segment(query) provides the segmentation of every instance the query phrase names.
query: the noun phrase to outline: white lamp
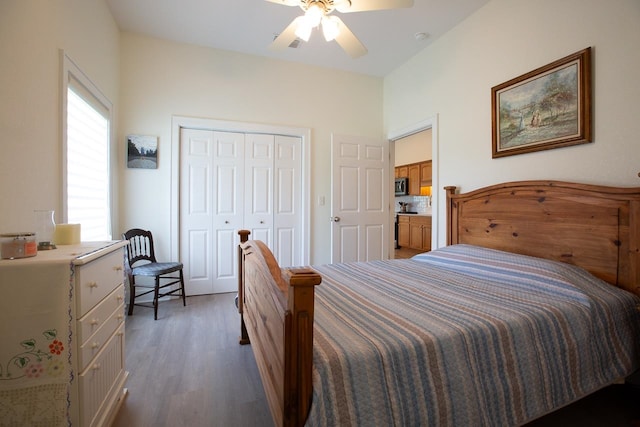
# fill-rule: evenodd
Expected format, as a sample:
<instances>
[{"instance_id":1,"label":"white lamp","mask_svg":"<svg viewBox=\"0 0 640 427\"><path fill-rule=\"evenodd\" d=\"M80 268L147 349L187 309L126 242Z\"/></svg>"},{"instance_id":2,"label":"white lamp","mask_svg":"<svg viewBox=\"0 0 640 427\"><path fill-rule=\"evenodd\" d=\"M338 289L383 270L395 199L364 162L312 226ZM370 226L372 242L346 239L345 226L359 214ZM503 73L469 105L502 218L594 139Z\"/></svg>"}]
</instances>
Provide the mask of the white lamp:
<instances>
[{"instance_id":1,"label":"white lamp","mask_svg":"<svg viewBox=\"0 0 640 427\"><path fill-rule=\"evenodd\" d=\"M295 35L306 42L309 40L312 29L312 27L308 25L306 21L305 20L301 20L300 25L299 23L298 27L295 32Z\"/></svg>"},{"instance_id":2,"label":"white lamp","mask_svg":"<svg viewBox=\"0 0 640 427\"><path fill-rule=\"evenodd\" d=\"M324 36L326 41L330 41L335 39L339 33L338 21L335 17L331 16L324 16L322 19L322 27Z\"/></svg>"},{"instance_id":3,"label":"white lamp","mask_svg":"<svg viewBox=\"0 0 640 427\"><path fill-rule=\"evenodd\" d=\"M318 5L314 3L309 6L305 13L305 19L310 27L313 28L318 26L324 14L324 12Z\"/></svg>"},{"instance_id":4,"label":"white lamp","mask_svg":"<svg viewBox=\"0 0 640 427\"><path fill-rule=\"evenodd\" d=\"M335 39L339 33L339 27L338 20L331 16L325 16L326 9L322 9L318 4L312 3L307 9L295 32L296 36L306 42L309 40L312 30L322 23L323 33L326 40L330 41Z\"/></svg>"}]
</instances>

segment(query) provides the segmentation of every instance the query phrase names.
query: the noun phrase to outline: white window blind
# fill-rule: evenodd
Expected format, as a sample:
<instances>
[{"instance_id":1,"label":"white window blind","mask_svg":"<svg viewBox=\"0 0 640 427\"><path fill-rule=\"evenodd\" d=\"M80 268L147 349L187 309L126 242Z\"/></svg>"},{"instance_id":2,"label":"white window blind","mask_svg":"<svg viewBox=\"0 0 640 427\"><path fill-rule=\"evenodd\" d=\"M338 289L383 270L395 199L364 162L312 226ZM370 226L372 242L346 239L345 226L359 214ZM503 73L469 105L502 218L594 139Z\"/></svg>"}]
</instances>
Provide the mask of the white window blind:
<instances>
[{"instance_id":1,"label":"white window blind","mask_svg":"<svg viewBox=\"0 0 640 427\"><path fill-rule=\"evenodd\" d=\"M110 197L110 175L109 156L110 126L109 111L88 90L70 78L67 90L66 167L66 213L67 223L81 223L81 241L98 241L111 240Z\"/></svg>"}]
</instances>

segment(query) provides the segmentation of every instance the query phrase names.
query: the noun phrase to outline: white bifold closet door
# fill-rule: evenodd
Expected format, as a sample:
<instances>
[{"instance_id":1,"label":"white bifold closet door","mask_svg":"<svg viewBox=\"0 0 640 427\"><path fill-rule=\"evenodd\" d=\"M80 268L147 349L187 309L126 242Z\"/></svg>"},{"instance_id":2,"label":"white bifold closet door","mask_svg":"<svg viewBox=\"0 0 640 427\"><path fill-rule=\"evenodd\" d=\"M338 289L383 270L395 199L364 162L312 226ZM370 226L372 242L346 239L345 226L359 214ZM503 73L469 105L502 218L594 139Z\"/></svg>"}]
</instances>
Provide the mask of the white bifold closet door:
<instances>
[{"instance_id":1,"label":"white bifold closet door","mask_svg":"<svg viewBox=\"0 0 640 427\"><path fill-rule=\"evenodd\" d=\"M301 186L301 138L281 135L241 133L190 129L181 129L180 141L180 257L185 267L185 285L188 295L230 292L237 291L238 242L238 229L249 229L251 239L264 241L273 252L281 266L301 265L302 225Z\"/></svg>"}]
</instances>

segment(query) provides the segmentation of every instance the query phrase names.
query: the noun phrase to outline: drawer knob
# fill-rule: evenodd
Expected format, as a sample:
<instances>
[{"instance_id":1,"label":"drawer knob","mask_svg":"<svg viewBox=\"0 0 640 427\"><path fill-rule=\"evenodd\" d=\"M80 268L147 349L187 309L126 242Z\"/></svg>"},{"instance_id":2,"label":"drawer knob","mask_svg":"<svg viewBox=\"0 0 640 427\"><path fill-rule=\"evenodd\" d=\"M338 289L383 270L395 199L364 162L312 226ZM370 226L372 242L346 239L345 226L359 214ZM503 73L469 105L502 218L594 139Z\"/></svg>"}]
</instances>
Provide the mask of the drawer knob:
<instances>
[{"instance_id":1,"label":"drawer knob","mask_svg":"<svg viewBox=\"0 0 640 427\"><path fill-rule=\"evenodd\" d=\"M93 365L92 368L95 372L95 370L99 370L101 367L102 366L98 363L97 363Z\"/></svg>"},{"instance_id":2,"label":"drawer knob","mask_svg":"<svg viewBox=\"0 0 640 427\"><path fill-rule=\"evenodd\" d=\"M100 347L100 343L96 342L93 342L91 346L92 349L95 349Z\"/></svg>"},{"instance_id":3,"label":"drawer knob","mask_svg":"<svg viewBox=\"0 0 640 427\"><path fill-rule=\"evenodd\" d=\"M90 324L93 326L97 325L98 323L99 325L99 319L94 318L94 319L91 320Z\"/></svg>"},{"instance_id":4,"label":"drawer knob","mask_svg":"<svg viewBox=\"0 0 640 427\"><path fill-rule=\"evenodd\" d=\"M113 267L114 271L122 271L123 267L122 269L122 266L115 266Z\"/></svg>"},{"instance_id":5,"label":"drawer knob","mask_svg":"<svg viewBox=\"0 0 640 427\"><path fill-rule=\"evenodd\" d=\"M98 286L97 282L93 281L95 282L89 282L88 285L89 288L97 288Z\"/></svg>"},{"instance_id":6,"label":"drawer knob","mask_svg":"<svg viewBox=\"0 0 640 427\"><path fill-rule=\"evenodd\" d=\"M117 295L116 298L118 302L123 301L124 298L123 295Z\"/></svg>"}]
</instances>

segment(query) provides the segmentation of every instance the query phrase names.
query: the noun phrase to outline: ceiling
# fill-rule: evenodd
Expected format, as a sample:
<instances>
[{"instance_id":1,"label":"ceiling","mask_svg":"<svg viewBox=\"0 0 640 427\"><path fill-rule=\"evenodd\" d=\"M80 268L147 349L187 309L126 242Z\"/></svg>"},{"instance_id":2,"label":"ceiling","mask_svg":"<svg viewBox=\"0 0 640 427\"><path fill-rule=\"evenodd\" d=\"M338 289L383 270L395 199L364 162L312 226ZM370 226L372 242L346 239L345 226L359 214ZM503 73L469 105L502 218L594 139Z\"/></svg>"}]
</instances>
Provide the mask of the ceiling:
<instances>
[{"instance_id":1,"label":"ceiling","mask_svg":"<svg viewBox=\"0 0 640 427\"><path fill-rule=\"evenodd\" d=\"M415 0L412 8L342 14L335 12L368 49L368 54L354 60L343 51L335 41L325 42L320 31L315 30L308 43L301 42L298 48L288 48L283 51L274 51L267 49L275 36L285 29L294 18L303 14L301 8L285 6L262 0L106 0L109 7L120 29L168 40L225 50L383 77L396 68L481 7L490 0ZM416 38L416 33L427 33L428 37L422 40Z\"/></svg>"}]
</instances>

